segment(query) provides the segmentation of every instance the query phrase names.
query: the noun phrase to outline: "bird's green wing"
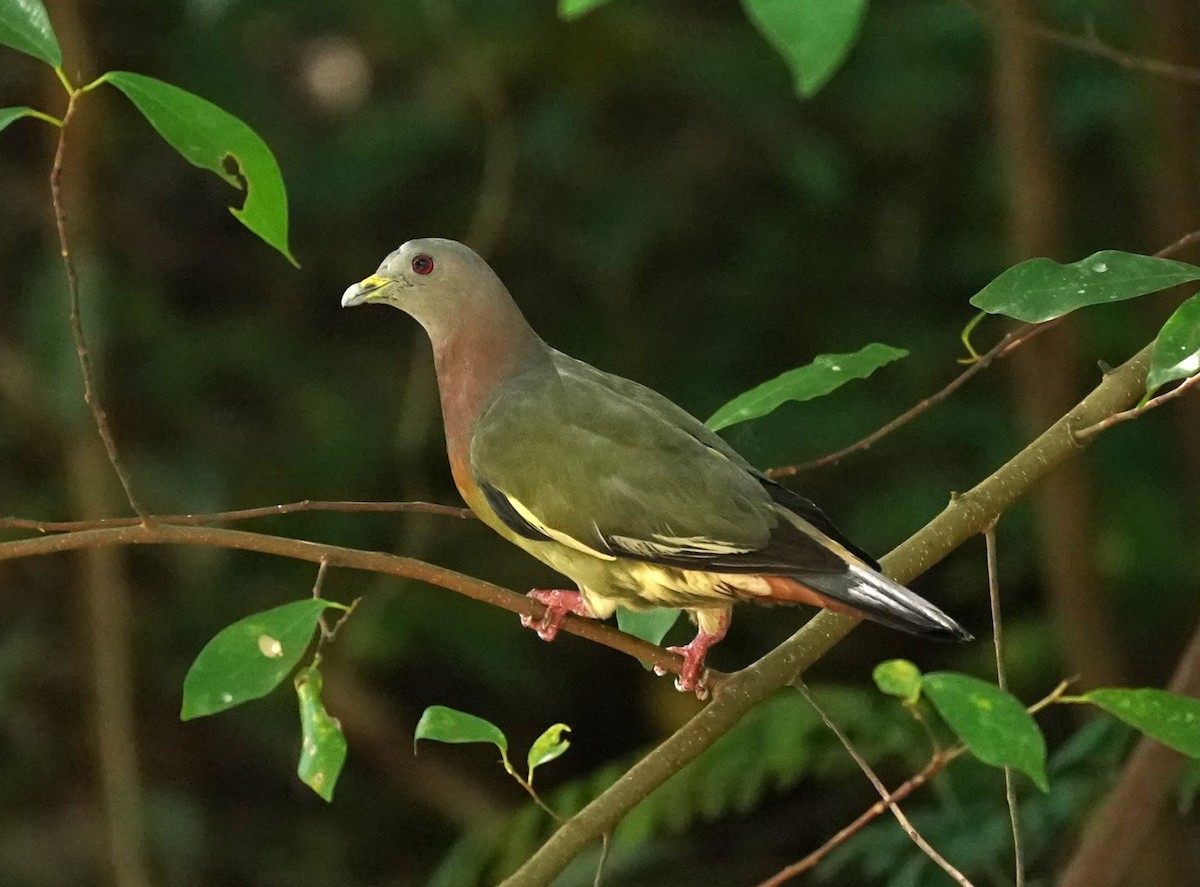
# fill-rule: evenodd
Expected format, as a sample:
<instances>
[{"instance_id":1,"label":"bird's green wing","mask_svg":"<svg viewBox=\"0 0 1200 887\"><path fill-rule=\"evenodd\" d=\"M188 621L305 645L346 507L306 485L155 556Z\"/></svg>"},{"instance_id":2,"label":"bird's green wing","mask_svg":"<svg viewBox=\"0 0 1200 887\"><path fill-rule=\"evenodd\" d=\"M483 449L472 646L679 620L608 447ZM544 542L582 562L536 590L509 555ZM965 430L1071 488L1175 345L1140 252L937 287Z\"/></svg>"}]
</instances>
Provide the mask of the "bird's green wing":
<instances>
[{"instance_id":1,"label":"bird's green wing","mask_svg":"<svg viewBox=\"0 0 1200 887\"><path fill-rule=\"evenodd\" d=\"M471 447L471 470L497 516L511 529L529 539L551 539L601 557L626 557L681 566L754 572L845 569L845 561L820 542L819 534L807 535L782 519L767 482L722 443L719 449L672 413L680 408L661 409L651 397L631 397L615 384L623 381L588 367L589 373L572 367L567 371L526 374L507 383L476 424Z\"/></svg>"}]
</instances>

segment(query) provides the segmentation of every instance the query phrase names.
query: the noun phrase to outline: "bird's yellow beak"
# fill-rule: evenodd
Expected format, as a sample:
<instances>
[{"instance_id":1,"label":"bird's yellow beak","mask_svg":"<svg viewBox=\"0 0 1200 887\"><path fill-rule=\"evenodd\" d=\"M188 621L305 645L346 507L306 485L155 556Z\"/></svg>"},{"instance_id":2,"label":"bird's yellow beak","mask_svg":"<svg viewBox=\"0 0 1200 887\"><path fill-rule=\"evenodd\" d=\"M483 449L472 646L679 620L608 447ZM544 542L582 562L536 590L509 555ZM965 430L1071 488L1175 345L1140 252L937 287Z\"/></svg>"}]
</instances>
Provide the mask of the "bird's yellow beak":
<instances>
[{"instance_id":1,"label":"bird's yellow beak","mask_svg":"<svg viewBox=\"0 0 1200 887\"><path fill-rule=\"evenodd\" d=\"M353 307L378 298L378 293L394 281L377 275L373 275L347 288L343 294L341 301L342 307Z\"/></svg>"}]
</instances>

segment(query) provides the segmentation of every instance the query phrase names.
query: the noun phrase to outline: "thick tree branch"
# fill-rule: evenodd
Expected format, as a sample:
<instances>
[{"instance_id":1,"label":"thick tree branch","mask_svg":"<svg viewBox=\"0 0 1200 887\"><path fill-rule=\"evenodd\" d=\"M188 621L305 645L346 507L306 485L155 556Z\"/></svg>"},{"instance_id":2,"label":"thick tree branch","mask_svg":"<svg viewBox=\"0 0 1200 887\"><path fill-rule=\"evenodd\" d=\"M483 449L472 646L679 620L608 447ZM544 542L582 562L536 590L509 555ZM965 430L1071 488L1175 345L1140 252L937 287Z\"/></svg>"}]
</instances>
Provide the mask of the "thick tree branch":
<instances>
[{"instance_id":1,"label":"thick tree branch","mask_svg":"<svg viewBox=\"0 0 1200 887\"><path fill-rule=\"evenodd\" d=\"M762 700L792 681L859 624L858 618L823 611L785 642L749 667L726 678L713 701L557 831L519 870L503 882L503 887L532 887L549 884L567 864L676 771L698 757ZM1084 448L1073 431L1093 424L1136 403L1143 393L1150 352L1149 346L1106 376L1092 393L987 479L965 494L955 497L942 513L882 560L885 572L902 582L910 581L988 525L1059 465Z\"/></svg>"}]
</instances>

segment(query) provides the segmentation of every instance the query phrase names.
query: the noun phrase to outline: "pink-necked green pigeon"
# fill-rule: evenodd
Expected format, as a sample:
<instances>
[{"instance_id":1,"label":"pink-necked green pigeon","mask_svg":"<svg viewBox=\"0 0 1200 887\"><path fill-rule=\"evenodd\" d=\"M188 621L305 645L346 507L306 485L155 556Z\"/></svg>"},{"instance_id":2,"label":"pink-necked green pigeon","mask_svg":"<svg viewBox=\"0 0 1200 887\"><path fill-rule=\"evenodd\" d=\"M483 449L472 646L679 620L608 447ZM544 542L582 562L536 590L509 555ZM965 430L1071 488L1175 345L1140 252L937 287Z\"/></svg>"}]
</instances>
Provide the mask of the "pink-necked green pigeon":
<instances>
[{"instance_id":1,"label":"pink-necked green pigeon","mask_svg":"<svg viewBox=\"0 0 1200 887\"><path fill-rule=\"evenodd\" d=\"M387 304L407 312L423 325L433 344L450 465L458 490L474 512L499 534L573 580L579 591L535 590L528 593L547 607L535 627L542 638L552 640L567 613L603 620L618 608L683 607L699 627L695 639L676 651L685 657L676 685L703 694L705 652L725 635L734 602L804 603L857 614L902 631L937 639L969 640L971 636L944 612L879 572L876 561L844 537L817 505L761 474L695 417L649 388L599 370L549 347L529 326L500 279L477 253L454 241L432 238L409 241L387 257L373 275L345 290L341 305Z\"/></svg>"}]
</instances>

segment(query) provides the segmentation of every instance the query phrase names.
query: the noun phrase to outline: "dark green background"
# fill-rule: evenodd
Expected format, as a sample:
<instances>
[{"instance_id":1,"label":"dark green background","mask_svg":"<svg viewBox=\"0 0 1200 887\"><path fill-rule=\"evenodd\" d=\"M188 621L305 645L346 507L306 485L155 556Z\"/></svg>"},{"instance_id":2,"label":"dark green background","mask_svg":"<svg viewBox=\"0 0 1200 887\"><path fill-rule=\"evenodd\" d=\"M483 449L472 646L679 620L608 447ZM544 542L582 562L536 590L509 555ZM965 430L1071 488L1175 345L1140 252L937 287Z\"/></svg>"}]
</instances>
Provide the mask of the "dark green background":
<instances>
[{"instance_id":1,"label":"dark green background","mask_svg":"<svg viewBox=\"0 0 1200 887\"><path fill-rule=\"evenodd\" d=\"M407 238L432 235L471 239L490 259L542 336L566 352L653 386L702 417L740 391L816 356L882 340L913 355L828 397L725 432L746 456L764 467L812 459L861 437L954 377L970 296L1013 260L1005 147L994 122L993 33L987 21L956 2L874 2L847 65L815 100L799 102L786 67L732 4L622 0L568 25L548 2L108 2L59 1L49 9L77 83L114 68L159 77L208 98L251 124L275 151L289 189L296 271L224 211L241 198L213 175L186 166L113 89L89 94L71 131L66 177L70 223L105 406L143 499L158 513L201 512L306 499L456 499L445 461L428 346L418 326L397 312L339 310L339 294ZM309 594L314 567L258 555L168 547L112 551L100 562L75 555L0 562L0 881L22 887L112 883L94 721L97 656L130 656L126 672L152 876L161 885L422 884L467 822L494 822L523 799L484 746L410 748L411 729L425 706L444 703L489 718L508 732L516 761L546 725L569 722L573 749L538 775L545 790L629 757L679 724L694 705L627 658L569 637L545 646L510 616L429 586L333 570L325 595L364 604L328 655L327 702L347 728L351 756L331 807L294 779L298 740L294 697L288 691L206 721L178 722L182 675L208 637L245 614ZM53 519L126 513L82 404L47 188L54 132L24 120L0 134L0 513ZM1188 463L1187 400L1106 434L1084 458L1099 607L1116 627L1119 649L1103 650L1137 684L1162 685L1196 619L1195 475ZM1169 139L1197 139L1196 92L1055 47L1042 86L1062 197L1061 260L1107 248L1151 252L1189 230L1163 221L1167 193L1199 205L1194 165L1174 168ZM795 481L869 550L883 554L1030 438L1019 403L1037 397L1002 364L873 449ZM746 811L705 816L681 802L679 820L709 819L615 851L608 884L750 884L806 853L873 801L872 789L827 737L812 742L819 761L796 786L751 792ZM246 528L429 559L522 591L556 578L478 524L440 517L334 514L265 519ZM1052 618L1032 510L1022 505L1000 523L1000 558L1014 690L1030 701L1076 670ZM989 675L990 646L934 647L869 625L834 650L812 679L854 685L846 718L866 718L871 665L892 656ZM996 774L959 764L948 781L910 806L943 817L943 842L986 844L980 822L999 823L998 849L974 871L982 884L1007 865ZM1173 302L1157 297L1081 315L1071 386L1083 395L1101 374L1150 340ZM1099 738L1036 831L1032 871L1044 877L1063 861L1125 735ZM1090 17L1113 44L1157 55L1166 8L1114 1L1055 3L1038 13L1079 34ZM986 639L989 625L982 542L969 544L914 585ZM743 666L803 624L802 611L745 609L711 660L718 669ZM0 103L63 111L64 95L44 64L0 50ZM884 884L916 850L881 830L874 865L834 875L835 883ZM330 103L312 89L314 70L331 58L360 65L369 82ZM921 767L928 748L906 732L876 757L893 782ZM1079 726L1069 710L1043 719L1056 746ZM97 632L87 600L116 615L116 629ZM976 333L987 344L1006 328L993 319ZM1195 21L1175 34L1197 44Z\"/></svg>"}]
</instances>

